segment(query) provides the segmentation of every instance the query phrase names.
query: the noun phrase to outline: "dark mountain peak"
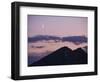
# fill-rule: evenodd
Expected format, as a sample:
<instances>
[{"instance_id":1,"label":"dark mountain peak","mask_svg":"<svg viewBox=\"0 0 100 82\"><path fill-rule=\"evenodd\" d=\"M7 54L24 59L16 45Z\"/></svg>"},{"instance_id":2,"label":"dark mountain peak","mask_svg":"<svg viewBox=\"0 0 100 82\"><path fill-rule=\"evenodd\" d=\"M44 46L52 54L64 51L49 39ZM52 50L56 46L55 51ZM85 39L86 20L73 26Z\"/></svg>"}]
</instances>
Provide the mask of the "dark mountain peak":
<instances>
[{"instance_id":1,"label":"dark mountain peak","mask_svg":"<svg viewBox=\"0 0 100 82\"><path fill-rule=\"evenodd\" d=\"M57 50L58 51L62 50L65 51L73 51L68 47L65 46Z\"/></svg>"},{"instance_id":2,"label":"dark mountain peak","mask_svg":"<svg viewBox=\"0 0 100 82\"><path fill-rule=\"evenodd\" d=\"M73 50L73 53L76 55L81 55L86 52L81 48L76 48L78 49Z\"/></svg>"},{"instance_id":3,"label":"dark mountain peak","mask_svg":"<svg viewBox=\"0 0 100 82\"><path fill-rule=\"evenodd\" d=\"M82 51L80 52L84 51L83 52L85 51L86 53L87 49L87 46L84 47L75 49L73 52L77 52Z\"/></svg>"},{"instance_id":4,"label":"dark mountain peak","mask_svg":"<svg viewBox=\"0 0 100 82\"><path fill-rule=\"evenodd\" d=\"M61 48L60 48L48 55L47 56L47 57L54 56L56 57L57 55L59 57L71 54L72 52L73 51L69 48L65 46Z\"/></svg>"},{"instance_id":5,"label":"dark mountain peak","mask_svg":"<svg viewBox=\"0 0 100 82\"><path fill-rule=\"evenodd\" d=\"M38 61L33 63L30 65L28 66L40 66L55 65L63 65L78 64L87 64L87 53L83 52L85 51L81 49L83 48L79 48L73 51L69 48L64 46L64 47L61 48L46 56Z\"/></svg>"},{"instance_id":6,"label":"dark mountain peak","mask_svg":"<svg viewBox=\"0 0 100 82\"><path fill-rule=\"evenodd\" d=\"M72 51L77 51L82 50L82 48L78 48Z\"/></svg>"},{"instance_id":7,"label":"dark mountain peak","mask_svg":"<svg viewBox=\"0 0 100 82\"><path fill-rule=\"evenodd\" d=\"M73 54L72 53L73 51L69 48L65 46L63 47L58 49L52 53L47 56L52 55L54 55L60 57L64 56L63 57Z\"/></svg>"},{"instance_id":8,"label":"dark mountain peak","mask_svg":"<svg viewBox=\"0 0 100 82\"><path fill-rule=\"evenodd\" d=\"M88 51L88 47L86 46L81 48L86 52Z\"/></svg>"},{"instance_id":9,"label":"dark mountain peak","mask_svg":"<svg viewBox=\"0 0 100 82\"><path fill-rule=\"evenodd\" d=\"M83 57L84 55L87 56L87 52L82 48L79 48L73 51L74 56L75 55Z\"/></svg>"},{"instance_id":10,"label":"dark mountain peak","mask_svg":"<svg viewBox=\"0 0 100 82\"><path fill-rule=\"evenodd\" d=\"M63 47L61 48L46 56L40 60L36 62L35 62L29 66L35 66L48 65L61 65L66 63L67 61L66 60L67 56L72 54L72 50L70 48L66 47Z\"/></svg>"}]
</instances>

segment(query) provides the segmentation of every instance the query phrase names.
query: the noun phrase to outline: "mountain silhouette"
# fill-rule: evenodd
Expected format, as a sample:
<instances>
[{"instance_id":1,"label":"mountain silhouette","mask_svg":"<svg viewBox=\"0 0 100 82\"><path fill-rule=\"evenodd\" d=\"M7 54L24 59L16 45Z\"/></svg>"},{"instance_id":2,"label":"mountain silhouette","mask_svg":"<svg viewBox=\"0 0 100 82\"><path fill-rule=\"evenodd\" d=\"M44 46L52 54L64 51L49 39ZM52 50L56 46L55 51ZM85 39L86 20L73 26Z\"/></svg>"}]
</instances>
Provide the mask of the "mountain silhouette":
<instances>
[{"instance_id":1,"label":"mountain silhouette","mask_svg":"<svg viewBox=\"0 0 100 82\"><path fill-rule=\"evenodd\" d=\"M38 61L33 63L30 65L28 66L43 66L58 65L64 65L79 64L87 64L87 54L88 53L84 52L85 51L80 48L77 49L73 51L69 48L67 47L63 47L61 48L46 56Z\"/></svg>"},{"instance_id":2,"label":"mountain silhouette","mask_svg":"<svg viewBox=\"0 0 100 82\"><path fill-rule=\"evenodd\" d=\"M36 35L38 36L30 37L28 38L28 42L35 42L45 40L45 41L52 40L57 41L55 40L60 40L60 37L47 35Z\"/></svg>"},{"instance_id":3,"label":"mountain silhouette","mask_svg":"<svg viewBox=\"0 0 100 82\"><path fill-rule=\"evenodd\" d=\"M73 51L73 55L70 55L67 60L71 61L70 62L70 63L75 64L86 64L87 62L87 52L86 52L81 48L79 48Z\"/></svg>"},{"instance_id":4,"label":"mountain silhouette","mask_svg":"<svg viewBox=\"0 0 100 82\"><path fill-rule=\"evenodd\" d=\"M88 52L88 46L86 46L82 48L85 52Z\"/></svg>"},{"instance_id":5,"label":"mountain silhouette","mask_svg":"<svg viewBox=\"0 0 100 82\"><path fill-rule=\"evenodd\" d=\"M66 41L75 42L84 43L82 42L87 42L87 38L84 36L70 36L68 37L64 37L63 36L62 41Z\"/></svg>"},{"instance_id":6,"label":"mountain silhouette","mask_svg":"<svg viewBox=\"0 0 100 82\"><path fill-rule=\"evenodd\" d=\"M65 42L66 41L76 43L86 43L87 41L87 37L85 36L71 36L61 37L48 35L36 35L38 36L30 37L28 39L29 44L30 43L40 41L47 41L52 40L56 42L59 41Z\"/></svg>"}]
</instances>

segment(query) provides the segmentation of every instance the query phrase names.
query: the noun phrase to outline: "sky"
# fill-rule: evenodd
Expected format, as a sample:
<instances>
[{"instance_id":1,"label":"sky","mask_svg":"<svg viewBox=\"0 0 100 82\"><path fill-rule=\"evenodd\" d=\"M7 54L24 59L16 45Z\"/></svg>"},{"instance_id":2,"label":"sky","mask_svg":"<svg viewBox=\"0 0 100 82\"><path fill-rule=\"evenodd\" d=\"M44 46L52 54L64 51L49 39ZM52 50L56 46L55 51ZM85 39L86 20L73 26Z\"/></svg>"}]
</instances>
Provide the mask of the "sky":
<instances>
[{"instance_id":1,"label":"sky","mask_svg":"<svg viewBox=\"0 0 100 82\"><path fill-rule=\"evenodd\" d=\"M74 36L72 35L76 36L79 35L83 35L87 36L87 28L88 18L86 17L79 17L63 16L55 16L39 15L29 15L27 16L28 22L28 37L31 37L37 35L47 35L62 36Z\"/></svg>"}]
</instances>

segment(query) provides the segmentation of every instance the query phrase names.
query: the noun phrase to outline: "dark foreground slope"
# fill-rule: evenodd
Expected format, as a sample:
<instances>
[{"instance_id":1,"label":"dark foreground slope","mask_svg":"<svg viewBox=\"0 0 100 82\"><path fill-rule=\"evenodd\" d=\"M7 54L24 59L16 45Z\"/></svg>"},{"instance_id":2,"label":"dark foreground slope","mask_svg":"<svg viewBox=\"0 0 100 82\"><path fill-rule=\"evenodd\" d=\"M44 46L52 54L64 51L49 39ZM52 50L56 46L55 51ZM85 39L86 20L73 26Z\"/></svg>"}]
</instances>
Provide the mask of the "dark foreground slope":
<instances>
[{"instance_id":1,"label":"dark foreground slope","mask_svg":"<svg viewBox=\"0 0 100 82\"><path fill-rule=\"evenodd\" d=\"M35 62L28 66L42 66L57 65L64 65L79 64L87 64L87 53L80 48L77 49L73 51L67 47L63 47L59 49L45 57L36 62Z\"/></svg>"}]
</instances>

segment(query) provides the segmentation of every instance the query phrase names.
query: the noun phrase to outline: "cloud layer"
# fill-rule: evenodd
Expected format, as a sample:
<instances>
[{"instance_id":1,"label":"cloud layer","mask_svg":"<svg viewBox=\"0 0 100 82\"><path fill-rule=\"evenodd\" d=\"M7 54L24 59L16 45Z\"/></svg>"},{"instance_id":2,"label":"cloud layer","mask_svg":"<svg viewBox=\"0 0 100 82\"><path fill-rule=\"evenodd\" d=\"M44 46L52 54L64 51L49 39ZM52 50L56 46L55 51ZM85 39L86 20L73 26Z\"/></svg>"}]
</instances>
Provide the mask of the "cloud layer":
<instances>
[{"instance_id":1,"label":"cloud layer","mask_svg":"<svg viewBox=\"0 0 100 82\"><path fill-rule=\"evenodd\" d=\"M60 37L55 36L43 35L36 35L38 36L30 37L28 39L29 44L30 43L42 41L40 42L44 41L49 42L67 42L65 41L70 42L71 42L75 44L87 43L87 37L85 36L74 36Z\"/></svg>"}]
</instances>

